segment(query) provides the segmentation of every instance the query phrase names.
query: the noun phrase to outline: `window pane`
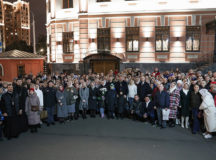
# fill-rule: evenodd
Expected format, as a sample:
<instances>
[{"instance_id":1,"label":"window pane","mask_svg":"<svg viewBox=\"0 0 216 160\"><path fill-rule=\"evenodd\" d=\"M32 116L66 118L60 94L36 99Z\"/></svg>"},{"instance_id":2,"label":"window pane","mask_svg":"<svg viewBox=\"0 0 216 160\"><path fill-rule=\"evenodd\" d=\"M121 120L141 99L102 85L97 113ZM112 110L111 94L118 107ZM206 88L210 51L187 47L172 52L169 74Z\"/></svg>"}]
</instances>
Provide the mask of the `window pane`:
<instances>
[{"instance_id":1,"label":"window pane","mask_svg":"<svg viewBox=\"0 0 216 160\"><path fill-rule=\"evenodd\" d=\"M128 40L130 41L127 41L127 51L132 51L133 49L132 47L133 43L132 45L132 40Z\"/></svg>"},{"instance_id":2,"label":"window pane","mask_svg":"<svg viewBox=\"0 0 216 160\"><path fill-rule=\"evenodd\" d=\"M156 51L162 51L162 45L161 36L157 36L156 39Z\"/></svg>"},{"instance_id":3,"label":"window pane","mask_svg":"<svg viewBox=\"0 0 216 160\"><path fill-rule=\"evenodd\" d=\"M133 51L139 51L139 41L138 40L134 40L133 43Z\"/></svg>"},{"instance_id":4,"label":"window pane","mask_svg":"<svg viewBox=\"0 0 216 160\"><path fill-rule=\"evenodd\" d=\"M68 8L68 0L63 0L63 8Z\"/></svg>"},{"instance_id":5,"label":"window pane","mask_svg":"<svg viewBox=\"0 0 216 160\"><path fill-rule=\"evenodd\" d=\"M73 8L73 0L69 0L69 8Z\"/></svg>"},{"instance_id":6,"label":"window pane","mask_svg":"<svg viewBox=\"0 0 216 160\"><path fill-rule=\"evenodd\" d=\"M164 35L163 38L163 51L168 51L169 49L169 39L168 35Z\"/></svg>"},{"instance_id":7,"label":"window pane","mask_svg":"<svg viewBox=\"0 0 216 160\"><path fill-rule=\"evenodd\" d=\"M190 35L188 38L187 36L186 45L186 51L192 51L192 37Z\"/></svg>"},{"instance_id":8,"label":"window pane","mask_svg":"<svg viewBox=\"0 0 216 160\"><path fill-rule=\"evenodd\" d=\"M199 51L200 45L200 39L199 35L195 34L197 35L194 35L193 48L194 51Z\"/></svg>"}]
</instances>

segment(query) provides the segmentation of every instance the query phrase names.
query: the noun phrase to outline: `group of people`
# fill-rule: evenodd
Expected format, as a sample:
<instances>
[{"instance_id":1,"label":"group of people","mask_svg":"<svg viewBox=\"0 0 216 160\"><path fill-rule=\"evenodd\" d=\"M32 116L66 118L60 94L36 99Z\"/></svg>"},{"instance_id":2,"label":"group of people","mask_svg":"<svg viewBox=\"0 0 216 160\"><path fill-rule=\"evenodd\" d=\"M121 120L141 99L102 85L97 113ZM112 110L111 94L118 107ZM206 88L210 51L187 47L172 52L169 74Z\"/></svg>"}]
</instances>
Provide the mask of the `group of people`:
<instances>
[{"instance_id":1,"label":"group of people","mask_svg":"<svg viewBox=\"0 0 216 160\"><path fill-rule=\"evenodd\" d=\"M162 129L179 125L183 128L191 128L193 134L199 133L203 133L204 138L208 139L212 137L212 133L216 131L216 72L212 73L211 71L205 74L191 70L186 73L180 72L178 68L173 71L160 72L156 67L153 73L148 72L143 73L136 69L127 69L119 73L111 71L106 75L103 73L92 73L90 70L88 74L81 75L61 73L57 73L50 75L40 73L36 75L29 74L15 78L13 82L9 83L3 82L0 83L0 141L3 135L8 139L14 138L18 137L20 133L25 132L30 129L31 133L36 133L44 122L47 126L54 125L57 120L62 124L68 121L76 120L81 117L86 120L89 114L91 118L95 118L99 114L101 118L116 119L130 118L135 121L140 121L145 123L149 123L154 127L159 127Z\"/></svg>"}]
</instances>

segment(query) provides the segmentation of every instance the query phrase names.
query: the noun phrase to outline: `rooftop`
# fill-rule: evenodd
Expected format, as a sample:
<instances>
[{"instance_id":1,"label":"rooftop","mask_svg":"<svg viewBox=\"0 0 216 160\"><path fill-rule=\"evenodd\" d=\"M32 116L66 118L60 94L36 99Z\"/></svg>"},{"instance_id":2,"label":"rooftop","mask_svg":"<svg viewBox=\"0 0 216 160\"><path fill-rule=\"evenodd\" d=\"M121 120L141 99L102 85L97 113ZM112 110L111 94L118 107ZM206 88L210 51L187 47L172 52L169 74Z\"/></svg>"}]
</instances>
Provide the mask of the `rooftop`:
<instances>
[{"instance_id":1,"label":"rooftop","mask_svg":"<svg viewBox=\"0 0 216 160\"><path fill-rule=\"evenodd\" d=\"M0 53L0 59L9 59L7 58L16 59L23 59L21 58L25 59L27 58L28 59L44 59L44 57L40 55L35 54L23 51L17 50L10 50L12 51L3 52L5 53Z\"/></svg>"}]
</instances>

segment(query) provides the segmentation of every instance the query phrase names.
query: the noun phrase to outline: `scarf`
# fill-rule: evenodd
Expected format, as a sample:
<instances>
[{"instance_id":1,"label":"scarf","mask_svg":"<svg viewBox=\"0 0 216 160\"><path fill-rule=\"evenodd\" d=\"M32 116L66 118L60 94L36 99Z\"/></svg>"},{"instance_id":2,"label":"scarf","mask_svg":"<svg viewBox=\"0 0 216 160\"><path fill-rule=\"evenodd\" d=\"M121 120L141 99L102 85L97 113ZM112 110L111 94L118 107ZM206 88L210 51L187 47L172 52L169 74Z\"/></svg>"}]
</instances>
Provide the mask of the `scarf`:
<instances>
[{"instance_id":1,"label":"scarf","mask_svg":"<svg viewBox=\"0 0 216 160\"><path fill-rule=\"evenodd\" d=\"M170 88L169 92L172 93L176 88L176 86L172 88Z\"/></svg>"},{"instance_id":2,"label":"scarf","mask_svg":"<svg viewBox=\"0 0 216 160\"><path fill-rule=\"evenodd\" d=\"M185 93L186 96L188 94L189 90L187 90L183 88L183 92Z\"/></svg>"}]
</instances>

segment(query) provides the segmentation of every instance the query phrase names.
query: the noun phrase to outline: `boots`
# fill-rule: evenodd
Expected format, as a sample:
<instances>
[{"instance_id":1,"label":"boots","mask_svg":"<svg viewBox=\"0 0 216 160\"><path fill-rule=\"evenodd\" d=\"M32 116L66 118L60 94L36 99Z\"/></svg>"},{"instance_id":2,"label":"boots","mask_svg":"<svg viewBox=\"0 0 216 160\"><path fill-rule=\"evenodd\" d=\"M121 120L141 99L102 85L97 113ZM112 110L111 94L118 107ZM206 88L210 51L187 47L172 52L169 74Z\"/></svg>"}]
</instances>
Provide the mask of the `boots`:
<instances>
[{"instance_id":1,"label":"boots","mask_svg":"<svg viewBox=\"0 0 216 160\"><path fill-rule=\"evenodd\" d=\"M189 117L186 117L185 122L185 126L187 130L189 127Z\"/></svg>"},{"instance_id":2,"label":"boots","mask_svg":"<svg viewBox=\"0 0 216 160\"><path fill-rule=\"evenodd\" d=\"M184 128L185 126L184 125L184 121L185 119L182 115L181 120L181 127Z\"/></svg>"},{"instance_id":3,"label":"boots","mask_svg":"<svg viewBox=\"0 0 216 160\"><path fill-rule=\"evenodd\" d=\"M82 118L84 119L88 118L86 116L86 111L85 108L82 112Z\"/></svg>"}]
</instances>

